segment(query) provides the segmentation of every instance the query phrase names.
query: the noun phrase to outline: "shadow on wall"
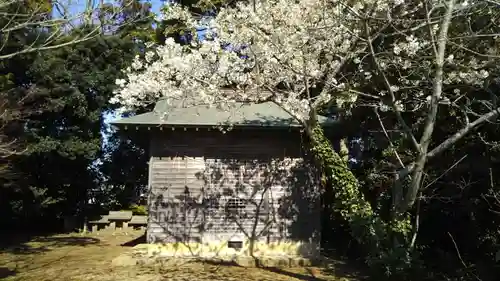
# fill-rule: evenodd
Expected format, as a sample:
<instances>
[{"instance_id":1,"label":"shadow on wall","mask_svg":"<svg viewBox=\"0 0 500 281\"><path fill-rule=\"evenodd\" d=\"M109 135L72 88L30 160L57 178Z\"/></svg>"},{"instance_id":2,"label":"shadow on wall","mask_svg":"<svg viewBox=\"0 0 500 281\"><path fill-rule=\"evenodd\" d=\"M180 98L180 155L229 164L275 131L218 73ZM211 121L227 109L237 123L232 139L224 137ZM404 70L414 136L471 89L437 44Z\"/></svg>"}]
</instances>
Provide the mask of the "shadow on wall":
<instances>
[{"instance_id":1,"label":"shadow on wall","mask_svg":"<svg viewBox=\"0 0 500 281\"><path fill-rule=\"evenodd\" d=\"M163 185L158 185L155 180L154 169L149 197L149 205L150 223L148 233L148 242L180 242L186 245L203 241L249 240L250 255L253 254L253 243L305 242L296 249L299 255L311 255L318 249L311 249L310 243L320 243L320 214L321 208L319 184L313 166L301 159L300 144L290 149L283 149L291 144L277 144L275 151L269 148L273 145L272 140L255 139L255 143L248 137L236 147L233 142L218 137L210 147L210 140L202 139L202 145L190 144L188 139L178 142L186 145L165 144L161 158L155 159L155 164L163 161L165 170L173 166L176 161L185 168L180 169L175 176L169 175L170 179L181 177L192 179L183 181L191 183L184 185L172 180ZM288 155L283 155L283 150L288 150Z\"/></svg>"}]
</instances>

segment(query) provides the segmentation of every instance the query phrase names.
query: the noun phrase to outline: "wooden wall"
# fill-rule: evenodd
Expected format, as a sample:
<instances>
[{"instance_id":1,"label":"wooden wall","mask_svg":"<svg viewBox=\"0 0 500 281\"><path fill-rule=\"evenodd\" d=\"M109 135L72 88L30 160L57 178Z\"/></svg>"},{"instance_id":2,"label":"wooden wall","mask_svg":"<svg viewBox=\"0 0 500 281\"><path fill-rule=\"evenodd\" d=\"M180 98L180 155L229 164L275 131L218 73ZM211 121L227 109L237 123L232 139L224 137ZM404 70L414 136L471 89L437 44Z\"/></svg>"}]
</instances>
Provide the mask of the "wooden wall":
<instances>
[{"instance_id":1,"label":"wooden wall","mask_svg":"<svg viewBox=\"0 0 500 281\"><path fill-rule=\"evenodd\" d=\"M152 134L151 144L149 206L148 243L181 241L192 242L254 239L262 241L294 240L299 241L313 241L319 239L320 212L319 189L310 165L306 165L302 159L300 136L299 132L258 129L236 130L225 133L214 130L177 129L160 131Z\"/></svg>"}]
</instances>

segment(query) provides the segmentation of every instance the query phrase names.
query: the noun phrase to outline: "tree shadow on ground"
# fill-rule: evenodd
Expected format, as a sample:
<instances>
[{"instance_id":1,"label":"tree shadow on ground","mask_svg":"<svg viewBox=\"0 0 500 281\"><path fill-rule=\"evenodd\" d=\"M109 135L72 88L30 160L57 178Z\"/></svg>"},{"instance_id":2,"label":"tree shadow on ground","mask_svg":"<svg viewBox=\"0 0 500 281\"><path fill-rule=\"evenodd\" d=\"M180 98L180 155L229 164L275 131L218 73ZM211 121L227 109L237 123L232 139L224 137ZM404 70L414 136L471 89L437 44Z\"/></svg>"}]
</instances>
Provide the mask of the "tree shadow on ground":
<instances>
[{"instance_id":1,"label":"tree shadow on ground","mask_svg":"<svg viewBox=\"0 0 500 281\"><path fill-rule=\"evenodd\" d=\"M270 272L295 278L299 280L310 281L323 281L324 279L314 277L314 276L311 271L311 275L308 275L294 272L288 271L284 269L276 267L257 266L257 268L265 270ZM219 260L221 261L213 260L204 260L203 263L218 267L226 266L227 267L242 267L239 265L234 261L227 261Z\"/></svg>"},{"instance_id":2,"label":"tree shadow on ground","mask_svg":"<svg viewBox=\"0 0 500 281\"><path fill-rule=\"evenodd\" d=\"M316 277L312 270L308 270L309 274L308 275L300 273L293 272L282 269L284 268L272 267L259 267L262 269L278 274L283 275L294 278L299 280L308 281L326 281L327 279Z\"/></svg>"},{"instance_id":3,"label":"tree shadow on ground","mask_svg":"<svg viewBox=\"0 0 500 281\"><path fill-rule=\"evenodd\" d=\"M0 279L1 279L9 277L14 276L18 273L16 272L18 271L10 269L6 267L0 267Z\"/></svg>"},{"instance_id":4,"label":"tree shadow on ground","mask_svg":"<svg viewBox=\"0 0 500 281\"><path fill-rule=\"evenodd\" d=\"M365 267L367 266L351 260L335 260L329 259L325 264L323 268L323 273L327 275L343 277L345 278L366 281L370 280L369 276L366 274L369 270Z\"/></svg>"},{"instance_id":5,"label":"tree shadow on ground","mask_svg":"<svg viewBox=\"0 0 500 281\"><path fill-rule=\"evenodd\" d=\"M0 246L0 251L16 254L36 254L46 252L52 249L61 247L74 246L81 246L94 245L99 243L100 239L89 237L61 236L57 236L53 237L37 237L33 238L28 242L22 242L12 243Z\"/></svg>"},{"instance_id":6,"label":"tree shadow on ground","mask_svg":"<svg viewBox=\"0 0 500 281\"><path fill-rule=\"evenodd\" d=\"M341 261L328 261L323 267L303 267L307 273L302 273L294 271L294 268L257 266L257 268L274 273L304 281L329 281L340 278L346 278L350 280L368 281L369 279L358 271L345 263ZM234 261L212 260L202 260L203 263L218 267L242 267ZM318 276L320 272L322 276Z\"/></svg>"},{"instance_id":7,"label":"tree shadow on ground","mask_svg":"<svg viewBox=\"0 0 500 281\"><path fill-rule=\"evenodd\" d=\"M127 247L133 247L139 244L143 244L147 243L147 241L146 236L147 238L145 231L142 235L134 239L121 244L120 246Z\"/></svg>"},{"instance_id":8,"label":"tree shadow on ground","mask_svg":"<svg viewBox=\"0 0 500 281\"><path fill-rule=\"evenodd\" d=\"M14 257L5 261L8 263L1 262L3 263L0 266L0 279L15 276L20 273L21 275L28 271L36 271L42 269L47 269L64 261L68 258L73 249L68 250L61 256L54 258L49 254L43 256L40 260L36 258L38 254L44 252L44 251L31 251L35 255L30 255L25 252L21 252L22 258L19 259ZM55 250L54 247L50 249L44 249L46 251ZM17 255L17 252L13 253Z\"/></svg>"}]
</instances>

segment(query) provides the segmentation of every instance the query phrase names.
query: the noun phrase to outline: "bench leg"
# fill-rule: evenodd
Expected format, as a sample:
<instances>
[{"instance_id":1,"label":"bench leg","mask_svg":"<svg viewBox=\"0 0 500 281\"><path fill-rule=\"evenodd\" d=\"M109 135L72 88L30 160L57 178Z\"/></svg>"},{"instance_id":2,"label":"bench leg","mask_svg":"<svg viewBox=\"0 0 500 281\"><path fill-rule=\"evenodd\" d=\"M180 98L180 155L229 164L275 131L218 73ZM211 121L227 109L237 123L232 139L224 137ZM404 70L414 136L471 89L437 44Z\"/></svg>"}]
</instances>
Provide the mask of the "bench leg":
<instances>
[{"instance_id":1,"label":"bench leg","mask_svg":"<svg viewBox=\"0 0 500 281\"><path fill-rule=\"evenodd\" d=\"M111 222L107 227L107 229L115 230L116 228L116 223L115 222Z\"/></svg>"}]
</instances>

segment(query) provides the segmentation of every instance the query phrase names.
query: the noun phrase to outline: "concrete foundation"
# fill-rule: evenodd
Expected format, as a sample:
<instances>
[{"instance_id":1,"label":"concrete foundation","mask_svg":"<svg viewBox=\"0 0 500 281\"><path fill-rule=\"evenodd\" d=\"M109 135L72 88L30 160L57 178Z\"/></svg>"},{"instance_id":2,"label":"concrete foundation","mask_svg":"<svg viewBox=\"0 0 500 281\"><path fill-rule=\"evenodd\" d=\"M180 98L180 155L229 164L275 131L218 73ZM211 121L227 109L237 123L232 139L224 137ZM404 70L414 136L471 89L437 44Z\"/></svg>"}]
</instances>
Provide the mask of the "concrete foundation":
<instances>
[{"instance_id":1,"label":"concrete foundation","mask_svg":"<svg viewBox=\"0 0 500 281\"><path fill-rule=\"evenodd\" d=\"M250 253L250 245L246 241L241 249L227 248L227 242L213 243L178 243L152 244L140 244L134 247L132 255L137 258L139 264L157 263L161 260L183 260L188 259L217 262L231 263L245 267L306 267L318 265L322 263L319 251L316 244L293 242L287 242L265 243L259 242L254 244L253 257Z\"/></svg>"},{"instance_id":2,"label":"concrete foundation","mask_svg":"<svg viewBox=\"0 0 500 281\"><path fill-rule=\"evenodd\" d=\"M275 256L298 257L313 258L319 256L319 249L318 245L313 243L293 242L276 242L272 243L258 242L254 243L252 255L249 241L245 241L241 249L230 248L227 241L222 242L198 243L185 243L181 242L158 244L141 244L136 246L135 249L140 250L150 256L179 257L204 257L209 258L233 256L243 256L264 257Z\"/></svg>"}]
</instances>

